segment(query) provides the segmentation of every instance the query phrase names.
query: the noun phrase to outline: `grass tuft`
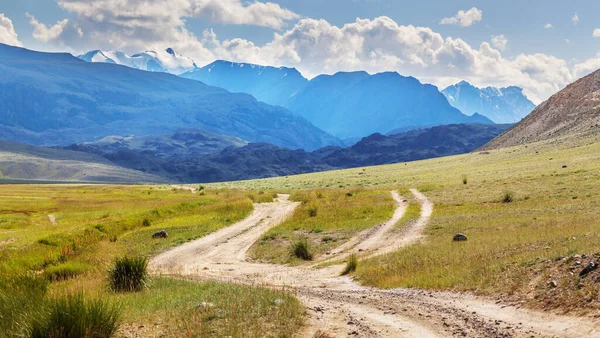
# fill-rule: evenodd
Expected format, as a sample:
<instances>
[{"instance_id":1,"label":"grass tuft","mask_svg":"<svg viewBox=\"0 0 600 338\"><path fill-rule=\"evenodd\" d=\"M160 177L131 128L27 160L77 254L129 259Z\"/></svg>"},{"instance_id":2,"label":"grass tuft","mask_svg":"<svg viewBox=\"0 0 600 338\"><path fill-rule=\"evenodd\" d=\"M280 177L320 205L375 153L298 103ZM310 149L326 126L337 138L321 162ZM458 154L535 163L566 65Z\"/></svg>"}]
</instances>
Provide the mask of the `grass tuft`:
<instances>
[{"instance_id":1,"label":"grass tuft","mask_svg":"<svg viewBox=\"0 0 600 338\"><path fill-rule=\"evenodd\" d=\"M59 338L82 337L99 338L110 337L117 331L120 314L119 309L104 300L100 300L86 301L83 294L79 293L49 301L47 308L47 314L40 319L34 322L31 332L31 338Z\"/></svg>"},{"instance_id":2,"label":"grass tuft","mask_svg":"<svg viewBox=\"0 0 600 338\"><path fill-rule=\"evenodd\" d=\"M145 287L148 274L147 271L147 259L144 257L124 257L116 259L114 265L109 272L109 281L111 289L116 292L137 292L143 290Z\"/></svg>"},{"instance_id":3,"label":"grass tuft","mask_svg":"<svg viewBox=\"0 0 600 338\"><path fill-rule=\"evenodd\" d=\"M512 191L508 191L508 190L503 193L502 203L509 203L513 202L514 198L514 194Z\"/></svg>"},{"instance_id":4,"label":"grass tuft","mask_svg":"<svg viewBox=\"0 0 600 338\"><path fill-rule=\"evenodd\" d=\"M462 181L464 185L467 185L468 183L468 179L467 175L463 175L462 177Z\"/></svg>"},{"instance_id":5,"label":"grass tuft","mask_svg":"<svg viewBox=\"0 0 600 338\"><path fill-rule=\"evenodd\" d=\"M293 244L292 247L292 252L294 256L303 260L308 261L312 260L313 259L313 255L310 251L309 245L307 240L305 239L301 239Z\"/></svg>"},{"instance_id":6,"label":"grass tuft","mask_svg":"<svg viewBox=\"0 0 600 338\"><path fill-rule=\"evenodd\" d=\"M79 263L68 262L57 266L51 266L47 268L44 272L44 274L48 280L53 281L63 281L71 279L76 277L80 275L87 270L87 266Z\"/></svg>"},{"instance_id":7,"label":"grass tuft","mask_svg":"<svg viewBox=\"0 0 600 338\"><path fill-rule=\"evenodd\" d=\"M348 258L345 268L341 274L342 275L347 275L357 270L358 264L358 256L355 254L351 254Z\"/></svg>"}]
</instances>

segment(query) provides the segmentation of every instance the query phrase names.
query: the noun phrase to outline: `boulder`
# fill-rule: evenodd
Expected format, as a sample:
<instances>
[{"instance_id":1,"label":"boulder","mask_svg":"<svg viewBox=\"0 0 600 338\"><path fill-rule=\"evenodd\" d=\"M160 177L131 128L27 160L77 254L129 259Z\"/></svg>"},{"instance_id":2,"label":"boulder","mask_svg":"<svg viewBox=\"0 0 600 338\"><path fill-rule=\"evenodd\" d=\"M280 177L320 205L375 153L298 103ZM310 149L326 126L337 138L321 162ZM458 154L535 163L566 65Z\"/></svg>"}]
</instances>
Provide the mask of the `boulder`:
<instances>
[{"instance_id":1,"label":"boulder","mask_svg":"<svg viewBox=\"0 0 600 338\"><path fill-rule=\"evenodd\" d=\"M167 238L168 236L168 234L166 230L161 230L156 232L152 235L153 240L154 239L161 238Z\"/></svg>"},{"instance_id":2,"label":"boulder","mask_svg":"<svg viewBox=\"0 0 600 338\"><path fill-rule=\"evenodd\" d=\"M584 277L590 273L598 268L598 266L596 263L592 262L591 262L580 272L579 276L582 277Z\"/></svg>"},{"instance_id":3,"label":"boulder","mask_svg":"<svg viewBox=\"0 0 600 338\"><path fill-rule=\"evenodd\" d=\"M454 234L453 241L458 242L466 241L468 240L467 236L461 233L459 233L455 235Z\"/></svg>"}]
</instances>

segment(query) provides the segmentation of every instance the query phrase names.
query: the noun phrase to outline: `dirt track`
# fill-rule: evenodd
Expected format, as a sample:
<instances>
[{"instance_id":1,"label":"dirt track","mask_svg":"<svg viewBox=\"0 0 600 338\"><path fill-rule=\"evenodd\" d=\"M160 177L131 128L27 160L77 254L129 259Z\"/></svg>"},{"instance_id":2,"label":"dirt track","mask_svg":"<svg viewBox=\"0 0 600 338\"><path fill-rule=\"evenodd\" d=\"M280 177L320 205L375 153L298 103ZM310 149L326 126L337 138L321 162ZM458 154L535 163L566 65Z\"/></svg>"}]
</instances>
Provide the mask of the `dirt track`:
<instances>
[{"instance_id":1,"label":"dirt track","mask_svg":"<svg viewBox=\"0 0 600 338\"><path fill-rule=\"evenodd\" d=\"M198 240L188 243L157 256L151 261L150 268L153 273L207 280L214 280L280 287L291 287L308 309L308 326L298 336L311 337L319 330L333 337L345 336L374 337L446 337L450 336L487 337L600 337L594 329L600 326L587 320L561 316L519 309L465 294L407 289L381 290L361 286L348 277L338 277L343 266L333 265L322 269L251 263L245 256L250 247L264 232L280 223L291 214L298 204L288 200L289 196L281 195L275 202L255 205L254 211L247 219ZM394 226L404 213L407 205L397 193L391 192L398 206L391 220L367 232L361 234L347 244L335 250L326 260L338 260L355 251L364 256L379 255L413 243L421 239L423 230L426 226L433 211L433 205L427 197L414 189L410 190L422 205L420 218L400 231L393 231Z\"/></svg>"}]
</instances>

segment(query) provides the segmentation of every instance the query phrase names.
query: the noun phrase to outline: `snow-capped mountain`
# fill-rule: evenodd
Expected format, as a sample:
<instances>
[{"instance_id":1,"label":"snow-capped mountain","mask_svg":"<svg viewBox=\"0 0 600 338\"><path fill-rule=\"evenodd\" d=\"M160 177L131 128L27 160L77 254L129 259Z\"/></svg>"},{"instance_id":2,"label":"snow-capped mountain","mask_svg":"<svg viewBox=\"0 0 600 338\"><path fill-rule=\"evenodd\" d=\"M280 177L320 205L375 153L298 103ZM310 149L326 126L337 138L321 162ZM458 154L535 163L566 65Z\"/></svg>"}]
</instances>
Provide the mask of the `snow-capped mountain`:
<instances>
[{"instance_id":1,"label":"snow-capped mountain","mask_svg":"<svg viewBox=\"0 0 600 338\"><path fill-rule=\"evenodd\" d=\"M117 64L143 70L157 72L165 72L179 75L198 68L193 60L176 52L170 47L162 51L147 51L129 56L126 53L118 51L106 51L96 50L77 56L81 59L87 62L95 62Z\"/></svg>"},{"instance_id":2,"label":"snow-capped mountain","mask_svg":"<svg viewBox=\"0 0 600 338\"><path fill-rule=\"evenodd\" d=\"M478 88L465 81L460 82L441 91L446 97L451 105L460 110L465 114L470 115L478 113L487 117L496 123L513 123L518 122L534 110L536 106L523 92L522 88L514 86L503 88L488 87L484 88Z\"/></svg>"}]
</instances>

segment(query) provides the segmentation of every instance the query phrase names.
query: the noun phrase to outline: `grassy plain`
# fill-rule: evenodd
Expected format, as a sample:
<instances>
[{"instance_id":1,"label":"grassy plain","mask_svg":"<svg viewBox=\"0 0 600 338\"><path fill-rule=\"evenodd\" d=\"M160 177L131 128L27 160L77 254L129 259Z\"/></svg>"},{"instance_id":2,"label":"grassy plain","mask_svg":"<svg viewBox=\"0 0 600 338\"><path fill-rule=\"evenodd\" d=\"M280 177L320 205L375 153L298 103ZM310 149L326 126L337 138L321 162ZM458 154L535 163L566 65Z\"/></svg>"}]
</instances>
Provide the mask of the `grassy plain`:
<instances>
[{"instance_id":1,"label":"grassy plain","mask_svg":"<svg viewBox=\"0 0 600 338\"><path fill-rule=\"evenodd\" d=\"M361 169L354 169L288 177L220 184L214 186L249 189L312 189L326 187L375 187L379 189L404 188L417 188L435 203L434 213L426 230L426 239L421 243L384 256L361 262L355 276L365 284L386 288L409 287L448 290L471 291L486 295L513 297L530 305L568 310L597 310L600 306L597 277L579 277L579 272L600 250L600 143L598 137L565 139L488 152L475 153L451 157ZM465 233L470 240L463 243L452 243L452 236L458 232ZM515 196L511 203L501 202L507 190ZM468 183L464 185L463 176L468 177Z\"/></svg>"},{"instance_id":2,"label":"grassy plain","mask_svg":"<svg viewBox=\"0 0 600 338\"><path fill-rule=\"evenodd\" d=\"M107 271L114 259L123 255L148 256L202 236L240 220L252 211L252 198L263 201L273 200L271 194L215 189L193 194L189 191L157 186L46 185L0 185L0 304L0 318L8 316L14 320L3 320L0 326L1 337L25 334L30 327L32 319L41 314L47 300L83 291L87 297L104 299L121 305L123 316L120 335L139 333L143 335L175 335L185 331L186 335L215 336L232 335L263 336L264 332L273 332L273 336L285 336L296 329L301 321L301 307L297 300L278 291L259 288L213 283L200 283L162 278L154 278L149 281L149 288L139 293L114 293L108 289ZM167 239L152 239L152 233L165 229L169 235ZM197 306L203 302L215 304L207 308Z\"/></svg>"},{"instance_id":3,"label":"grassy plain","mask_svg":"<svg viewBox=\"0 0 600 338\"><path fill-rule=\"evenodd\" d=\"M316 256L322 255L329 250L342 244L361 231L372 227L383 222L391 217L395 208L395 204L389 191L359 188L355 189L337 189L304 190L294 192L290 198L301 203L289 219L266 233L251 249L251 257L263 261L274 263L302 263L300 259L291 254L291 247L295 243L304 239L308 242L310 252Z\"/></svg>"}]
</instances>

